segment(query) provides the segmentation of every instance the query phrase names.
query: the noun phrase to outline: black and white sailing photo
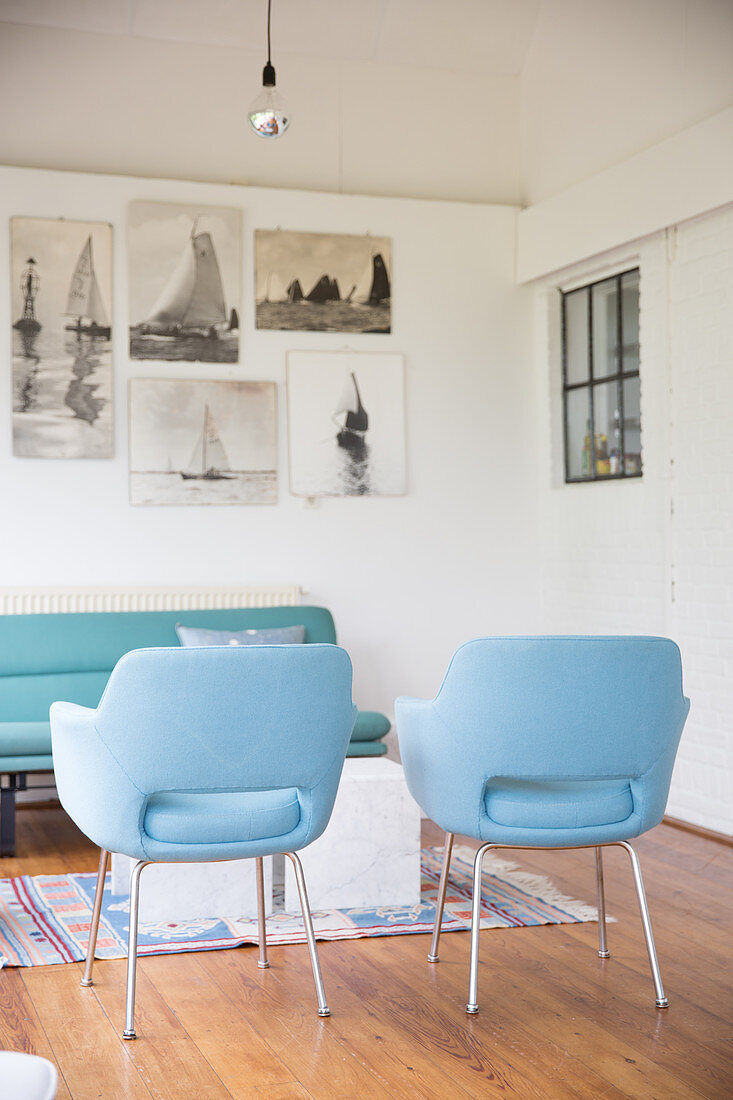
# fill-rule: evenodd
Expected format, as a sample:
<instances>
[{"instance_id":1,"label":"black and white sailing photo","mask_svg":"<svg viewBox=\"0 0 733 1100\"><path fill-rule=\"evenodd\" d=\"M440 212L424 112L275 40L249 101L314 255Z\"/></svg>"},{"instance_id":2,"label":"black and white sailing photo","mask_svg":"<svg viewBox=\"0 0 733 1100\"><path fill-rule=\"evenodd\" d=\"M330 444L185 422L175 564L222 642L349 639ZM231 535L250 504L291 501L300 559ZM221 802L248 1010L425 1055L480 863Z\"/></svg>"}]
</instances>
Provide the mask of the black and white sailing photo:
<instances>
[{"instance_id":1,"label":"black and white sailing photo","mask_svg":"<svg viewBox=\"0 0 733 1100\"><path fill-rule=\"evenodd\" d=\"M365 235L311 233L277 230L256 230L255 235L256 327L260 329L376 333L389 333L391 329L391 238Z\"/></svg>"},{"instance_id":2,"label":"black and white sailing photo","mask_svg":"<svg viewBox=\"0 0 733 1100\"><path fill-rule=\"evenodd\" d=\"M236 209L138 201L130 204L128 218L130 340L130 357L134 359L236 363L239 356L239 317L241 290L241 213Z\"/></svg>"},{"instance_id":3,"label":"black and white sailing photo","mask_svg":"<svg viewBox=\"0 0 733 1100\"><path fill-rule=\"evenodd\" d=\"M276 384L269 382L248 382L137 378L130 380L130 503L146 505L267 504L277 503L276 444Z\"/></svg>"},{"instance_id":4,"label":"black and white sailing photo","mask_svg":"<svg viewBox=\"0 0 733 1100\"><path fill-rule=\"evenodd\" d=\"M292 494L310 497L327 496L400 495L406 492L404 382L403 357L398 354L376 354L349 352L289 352L287 368L290 477Z\"/></svg>"},{"instance_id":5,"label":"black and white sailing photo","mask_svg":"<svg viewBox=\"0 0 733 1100\"><path fill-rule=\"evenodd\" d=\"M69 458L110 458L113 453L111 314L112 306L112 227L107 223L17 217L11 219L11 278L13 422L13 454L23 457Z\"/></svg>"}]
</instances>

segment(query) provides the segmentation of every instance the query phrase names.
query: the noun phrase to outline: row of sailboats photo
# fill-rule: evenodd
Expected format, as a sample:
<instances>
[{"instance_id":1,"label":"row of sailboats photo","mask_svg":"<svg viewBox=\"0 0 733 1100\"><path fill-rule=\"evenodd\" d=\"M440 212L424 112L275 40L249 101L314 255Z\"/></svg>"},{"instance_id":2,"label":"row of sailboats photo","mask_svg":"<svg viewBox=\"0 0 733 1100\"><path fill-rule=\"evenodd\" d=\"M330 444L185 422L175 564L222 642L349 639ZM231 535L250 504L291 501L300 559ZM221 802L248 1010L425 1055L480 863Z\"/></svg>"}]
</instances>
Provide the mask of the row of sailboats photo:
<instances>
[{"instance_id":1,"label":"row of sailboats photo","mask_svg":"<svg viewBox=\"0 0 733 1100\"><path fill-rule=\"evenodd\" d=\"M336 278L324 273L316 281L308 293L304 293L300 279L295 277L286 285L275 271L268 272L261 302L298 304L307 302L321 304L332 301L339 301L364 305L377 305L389 301L391 294L390 280L386 265L381 253L373 254L365 268L361 277L343 298Z\"/></svg>"}]
</instances>

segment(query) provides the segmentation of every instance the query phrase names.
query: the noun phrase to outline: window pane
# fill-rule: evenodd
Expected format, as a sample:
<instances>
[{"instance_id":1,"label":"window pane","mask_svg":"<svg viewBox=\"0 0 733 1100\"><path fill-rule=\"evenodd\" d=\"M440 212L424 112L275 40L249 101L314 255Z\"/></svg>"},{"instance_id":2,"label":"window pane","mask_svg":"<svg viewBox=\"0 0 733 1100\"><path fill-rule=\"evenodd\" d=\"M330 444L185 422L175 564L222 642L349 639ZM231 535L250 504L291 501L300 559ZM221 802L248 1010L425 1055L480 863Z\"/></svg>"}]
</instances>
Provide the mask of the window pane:
<instances>
[{"instance_id":1,"label":"window pane","mask_svg":"<svg viewBox=\"0 0 733 1100\"><path fill-rule=\"evenodd\" d=\"M628 475L641 473L642 468L641 461L640 397L640 382L639 377L623 380L624 424L624 472Z\"/></svg>"},{"instance_id":2,"label":"window pane","mask_svg":"<svg viewBox=\"0 0 733 1100\"><path fill-rule=\"evenodd\" d=\"M618 384L616 381L595 386L593 391L594 405L595 457L595 470L597 476L617 475L621 473L620 440L620 414L618 404Z\"/></svg>"},{"instance_id":3,"label":"window pane","mask_svg":"<svg viewBox=\"0 0 733 1100\"><path fill-rule=\"evenodd\" d=\"M590 477L590 447L589 388L582 388L566 392L566 407L567 429L566 443L567 449L567 478Z\"/></svg>"},{"instance_id":4,"label":"window pane","mask_svg":"<svg viewBox=\"0 0 733 1100\"><path fill-rule=\"evenodd\" d=\"M593 332L593 378L602 378L617 373L619 369L617 330L617 310L618 300L616 279L612 278L596 284L592 286Z\"/></svg>"},{"instance_id":5,"label":"window pane","mask_svg":"<svg viewBox=\"0 0 733 1100\"><path fill-rule=\"evenodd\" d=\"M566 383L572 384L588 380L588 287L564 295L565 329Z\"/></svg>"},{"instance_id":6,"label":"window pane","mask_svg":"<svg viewBox=\"0 0 733 1100\"><path fill-rule=\"evenodd\" d=\"M624 372L639 371L639 271L632 271L622 276L622 329L623 351L622 368Z\"/></svg>"}]
</instances>

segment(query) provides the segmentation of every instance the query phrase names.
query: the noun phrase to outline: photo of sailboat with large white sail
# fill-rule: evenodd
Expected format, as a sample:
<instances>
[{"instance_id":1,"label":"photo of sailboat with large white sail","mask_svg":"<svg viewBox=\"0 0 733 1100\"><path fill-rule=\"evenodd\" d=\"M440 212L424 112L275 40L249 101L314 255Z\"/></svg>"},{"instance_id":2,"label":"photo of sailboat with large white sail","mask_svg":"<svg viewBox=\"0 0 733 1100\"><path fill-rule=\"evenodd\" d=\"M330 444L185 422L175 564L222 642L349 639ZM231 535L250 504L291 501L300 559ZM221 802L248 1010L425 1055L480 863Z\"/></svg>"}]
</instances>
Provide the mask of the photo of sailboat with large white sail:
<instances>
[{"instance_id":1,"label":"photo of sailboat with large white sail","mask_svg":"<svg viewBox=\"0 0 733 1100\"><path fill-rule=\"evenodd\" d=\"M377 333L389 333L391 329L391 238L364 235L311 233L276 230L256 230L255 235L256 286L256 328L261 329Z\"/></svg>"},{"instance_id":2,"label":"photo of sailboat with large white sail","mask_svg":"<svg viewBox=\"0 0 733 1100\"><path fill-rule=\"evenodd\" d=\"M133 202L129 210L130 330L130 358L175 361L237 362L239 353L239 328L241 221L239 211L233 209L196 207L187 205Z\"/></svg>"},{"instance_id":3,"label":"photo of sailboat with large white sail","mask_svg":"<svg viewBox=\"0 0 733 1100\"><path fill-rule=\"evenodd\" d=\"M132 504L152 505L215 504L265 504L277 502L276 443L276 384L268 382L203 381L160 378L130 380L130 499Z\"/></svg>"},{"instance_id":4,"label":"photo of sailboat with large white sail","mask_svg":"<svg viewBox=\"0 0 733 1100\"><path fill-rule=\"evenodd\" d=\"M12 312L13 346L13 454L24 458L109 458L113 452L111 311L112 299L112 229L109 224L38 218L12 218L11 222Z\"/></svg>"}]
</instances>

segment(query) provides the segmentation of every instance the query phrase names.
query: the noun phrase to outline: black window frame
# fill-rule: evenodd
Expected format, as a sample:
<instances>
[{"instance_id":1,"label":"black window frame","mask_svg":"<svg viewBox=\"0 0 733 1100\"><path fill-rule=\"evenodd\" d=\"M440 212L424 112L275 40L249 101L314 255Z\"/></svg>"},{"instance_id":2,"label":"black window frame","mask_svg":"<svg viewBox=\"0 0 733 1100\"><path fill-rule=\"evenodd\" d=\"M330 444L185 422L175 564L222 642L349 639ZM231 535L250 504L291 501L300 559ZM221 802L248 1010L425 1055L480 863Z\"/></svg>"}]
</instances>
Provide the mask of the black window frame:
<instances>
[{"instance_id":1,"label":"black window frame","mask_svg":"<svg viewBox=\"0 0 733 1100\"><path fill-rule=\"evenodd\" d=\"M625 471L625 449L624 382L640 377L640 348L637 344L636 369L624 371L624 354L622 320L622 281L625 276L636 274L640 279L640 268L636 266L625 270L561 292L562 388L564 471L566 484L624 480L643 477L643 463L640 459L639 469L632 472ZM612 281L616 282L616 345L618 354L617 371L594 378L593 318L593 287ZM616 382L617 404L620 420L620 467L617 473L598 473L596 467L594 390L596 386L605 385ZM567 371L566 301L569 295L587 290L588 378L580 382L567 383ZM588 475L570 476L570 442L568 432L568 394L580 390L588 390L590 466ZM641 417L638 431L641 431Z\"/></svg>"}]
</instances>

